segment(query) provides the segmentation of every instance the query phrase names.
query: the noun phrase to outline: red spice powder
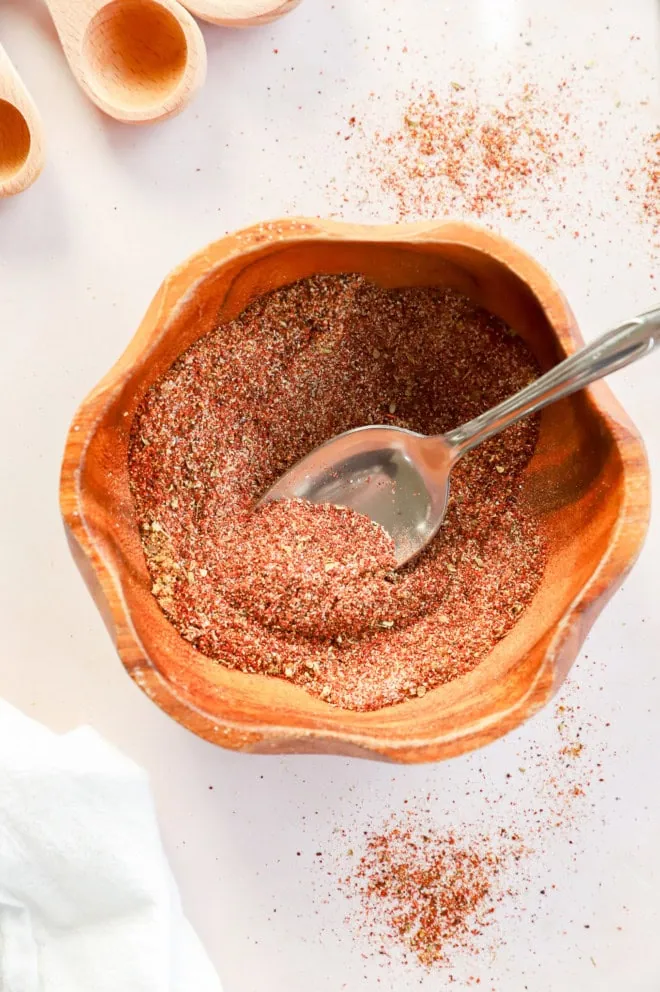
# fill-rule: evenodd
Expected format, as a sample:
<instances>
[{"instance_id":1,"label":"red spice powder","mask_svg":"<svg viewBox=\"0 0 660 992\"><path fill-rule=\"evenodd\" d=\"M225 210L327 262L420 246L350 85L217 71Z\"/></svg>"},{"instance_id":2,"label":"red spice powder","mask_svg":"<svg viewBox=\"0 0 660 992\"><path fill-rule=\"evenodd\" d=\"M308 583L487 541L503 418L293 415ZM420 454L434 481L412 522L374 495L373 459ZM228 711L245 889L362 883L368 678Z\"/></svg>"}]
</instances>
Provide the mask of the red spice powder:
<instances>
[{"instance_id":1,"label":"red spice powder","mask_svg":"<svg viewBox=\"0 0 660 992\"><path fill-rule=\"evenodd\" d=\"M464 215L479 217L490 214L519 218L527 214L526 194L553 206L545 194L552 190L553 200L564 187L571 170L584 159L585 151L579 135L572 127L572 118L565 95L567 81L561 81L553 92L541 93L531 83L512 91L497 104L484 102L471 90L456 81L447 95L428 89L397 95L402 108L399 122L392 131L370 126L367 118L357 123L353 116L349 122L360 140L347 164L353 188L373 179L388 198L393 198L399 220ZM344 200L354 202L356 197L354 189Z\"/></svg>"},{"instance_id":2,"label":"red spice powder","mask_svg":"<svg viewBox=\"0 0 660 992\"><path fill-rule=\"evenodd\" d=\"M418 963L437 972L446 983L453 983L460 967L462 984L490 987L488 957L515 931L533 932L533 923L552 910L545 900L557 889L571 886L570 878L550 876L546 857L549 844L568 843L563 858L567 871L582 871L582 845L591 841L579 831L603 794L608 764L615 755L598 738L609 724L601 718L585 716L579 704L571 701L577 686L567 682L554 709L556 736L530 741L514 756L510 770L495 779L481 769L477 787L483 803L477 827L461 815L461 796L452 796L452 828L437 829L438 807L429 794L406 799L403 808L363 831L355 831L353 811L346 826L335 827L343 847L328 865L328 875L348 899L347 931L365 936L365 957L373 955L384 967L401 954L408 965ZM553 920L555 926L585 925L582 912L576 908L576 918ZM447 797L443 794L440 808L442 817L447 814ZM465 794L470 796L475 784L470 784ZM314 884L326 886L324 876Z\"/></svg>"},{"instance_id":3,"label":"red spice powder","mask_svg":"<svg viewBox=\"0 0 660 992\"><path fill-rule=\"evenodd\" d=\"M645 179L643 204L642 205L645 216L652 226L653 234L656 242L660 241L660 130L650 137L646 156L643 166L643 172Z\"/></svg>"},{"instance_id":4,"label":"red spice powder","mask_svg":"<svg viewBox=\"0 0 660 992\"><path fill-rule=\"evenodd\" d=\"M341 881L342 888L359 902L363 926L385 954L397 946L405 955L410 953L423 965L447 964L458 950L478 953L479 939L492 921L496 905L508 893L498 878L508 859L521 857L525 850L516 835L510 838L504 830L496 842L481 834L466 841L451 831L441 833L425 827L416 813L392 815L382 830L367 833L362 852L353 871Z\"/></svg>"},{"instance_id":5,"label":"red spice powder","mask_svg":"<svg viewBox=\"0 0 660 992\"><path fill-rule=\"evenodd\" d=\"M155 597L173 624L200 652L231 668L288 679L335 705L369 711L419 694L470 671L517 621L539 584L546 559L538 523L521 501L521 476L537 444L538 422L533 419L517 424L468 455L455 470L446 522L431 546L409 565L395 572L388 538L365 518L350 512L292 502L252 512L259 497L290 465L320 443L350 427L385 422L430 434L444 432L510 395L537 375L538 367L527 346L500 321L454 291L433 289L384 290L356 275L312 277L259 298L236 319L197 341L147 393L134 419L129 456L130 478Z\"/></svg>"},{"instance_id":6,"label":"red spice powder","mask_svg":"<svg viewBox=\"0 0 660 992\"><path fill-rule=\"evenodd\" d=\"M654 248L660 248L660 131L645 136L638 163L626 169L626 189L631 194L632 204L639 210L642 221L649 225Z\"/></svg>"}]
</instances>

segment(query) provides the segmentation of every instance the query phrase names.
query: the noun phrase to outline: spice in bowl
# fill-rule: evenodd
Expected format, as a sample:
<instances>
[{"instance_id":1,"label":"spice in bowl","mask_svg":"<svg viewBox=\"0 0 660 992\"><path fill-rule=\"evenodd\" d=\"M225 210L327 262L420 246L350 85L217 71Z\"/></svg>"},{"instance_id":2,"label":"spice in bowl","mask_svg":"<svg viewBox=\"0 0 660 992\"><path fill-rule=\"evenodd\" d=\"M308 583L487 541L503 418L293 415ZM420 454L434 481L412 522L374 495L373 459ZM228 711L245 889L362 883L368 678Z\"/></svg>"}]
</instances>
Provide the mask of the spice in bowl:
<instances>
[{"instance_id":1,"label":"spice in bowl","mask_svg":"<svg viewBox=\"0 0 660 992\"><path fill-rule=\"evenodd\" d=\"M522 475L535 449L539 418L525 420L475 449L454 469L448 512L439 534L415 560L396 571L392 542L379 526L351 510L293 500L254 509L261 495L297 460L335 434L365 424L387 423L427 434L442 433L493 406L538 376L538 365L526 344L501 321L453 290L432 288L383 289L359 275L318 275L278 289L254 301L241 315L199 339L148 390L134 418L129 449L129 474L153 593L170 622L201 653L230 668L289 680L333 705L353 710L374 710L418 696L472 670L517 621L541 582L546 556L539 523L522 499Z\"/></svg>"}]
</instances>

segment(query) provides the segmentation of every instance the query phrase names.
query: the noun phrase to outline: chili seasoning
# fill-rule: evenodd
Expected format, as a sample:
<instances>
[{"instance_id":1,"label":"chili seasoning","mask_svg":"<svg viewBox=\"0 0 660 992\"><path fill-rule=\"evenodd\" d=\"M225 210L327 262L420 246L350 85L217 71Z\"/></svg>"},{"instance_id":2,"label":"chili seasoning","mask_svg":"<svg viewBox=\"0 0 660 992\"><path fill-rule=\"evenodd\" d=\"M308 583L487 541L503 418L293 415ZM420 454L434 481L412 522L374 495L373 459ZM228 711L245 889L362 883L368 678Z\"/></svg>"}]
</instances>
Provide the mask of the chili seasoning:
<instances>
[{"instance_id":1,"label":"chili seasoning","mask_svg":"<svg viewBox=\"0 0 660 992\"><path fill-rule=\"evenodd\" d=\"M346 163L352 194L341 198L347 203L355 199L355 190L369 200L374 184L386 201L390 201L399 220L453 216L522 218L529 214L528 196L543 203L546 228L551 212L560 229L566 227L565 207L558 207L557 192L565 188L572 170L583 162L585 155L584 141L574 126L567 80L561 80L547 93L529 82L519 87L511 86L494 102L482 99L472 86L454 80L447 92L439 92L430 87L414 86L407 92L397 92L396 105L402 109L394 126L379 125L373 107L363 107L360 118L349 117L349 133L357 139L357 148L352 146ZM327 190L332 197L341 192L333 180Z\"/></svg>"},{"instance_id":2,"label":"chili seasoning","mask_svg":"<svg viewBox=\"0 0 660 992\"><path fill-rule=\"evenodd\" d=\"M288 467L320 443L345 430L365 424L388 423L429 434L444 432L509 396L539 373L529 347L501 321L450 289L382 289L358 275L318 275L274 291L254 301L240 316L196 341L148 391L133 421L129 454L129 474L154 595L172 624L196 649L228 667L290 680L332 704L355 710L371 710L406 700L471 671L517 621L540 583L546 557L538 522L521 499L521 476L535 449L539 422L533 418L512 426L465 457L455 469L447 515L438 537L415 561L395 571L391 542L380 528L352 511L291 501L253 512L257 500Z\"/></svg>"},{"instance_id":3,"label":"chili seasoning","mask_svg":"<svg viewBox=\"0 0 660 992\"><path fill-rule=\"evenodd\" d=\"M441 832L423 824L418 814L411 812L405 814L393 814L381 829L367 832L362 852L352 872L341 880L342 889L359 903L363 926L385 953L397 947L426 967L440 964L447 965L459 950L477 954L479 938L492 921L496 906L508 890L499 884L500 873L511 858L518 858L525 852L518 836L509 837L506 830L495 844L486 834L460 839L452 830Z\"/></svg>"}]
</instances>

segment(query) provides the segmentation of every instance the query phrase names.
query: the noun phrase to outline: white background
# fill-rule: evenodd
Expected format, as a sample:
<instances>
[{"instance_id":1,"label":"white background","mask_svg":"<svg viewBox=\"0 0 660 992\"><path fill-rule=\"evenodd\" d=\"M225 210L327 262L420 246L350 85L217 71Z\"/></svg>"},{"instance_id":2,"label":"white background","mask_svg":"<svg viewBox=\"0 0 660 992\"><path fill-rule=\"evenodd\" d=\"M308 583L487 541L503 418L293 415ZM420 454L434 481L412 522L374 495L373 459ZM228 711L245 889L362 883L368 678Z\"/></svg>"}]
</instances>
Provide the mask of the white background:
<instances>
[{"instance_id":1,"label":"white background","mask_svg":"<svg viewBox=\"0 0 660 992\"><path fill-rule=\"evenodd\" d=\"M404 768L330 758L264 758L226 753L193 737L156 709L125 674L66 548L57 505L58 471L65 431L78 403L124 349L166 271L210 240L249 223L294 212L390 221L393 205L380 193L352 198L347 143L335 135L373 90L381 96L375 111L394 127L402 114L394 91L415 82L445 91L450 80L476 80L483 93L498 92L508 72L545 87L568 75L578 91L574 124L594 151L587 184L581 180L557 202L585 232L579 240L528 221L498 225L547 266L564 290L588 339L612 321L657 304L649 236L625 199L616 203L616 163L635 154L640 134L659 124L660 7L654 0L456 0L308 0L278 24L238 33L205 26L210 72L205 90L180 118L138 131L105 119L87 102L72 80L45 10L34 0L0 0L0 37L40 106L47 131L48 166L29 192L0 204L0 480L0 694L58 731L88 722L149 770L166 846L187 912L218 968L226 992L336 992L341 989L463 989L466 975L480 976L484 989L655 992L660 988L660 780L660 612L658 608L660 527L656 514L640 563L597 623L564 693L583 728L585 775L601 760L604 766L560 830L547 834L527 862L518 892L497 918L497 950L453 963L456 981L374 956L371 944L343 921L350 906L333 881L350 838L381 822L388 813L429 794L430 819L459 832L493 828L503 815L530 824L542 799L547 767L530 773L538 754L557 752L557 718L554 705L513 735L480 753L434 767ZM617 374L611 384L646 440L652 469L660 470L660 358Z\"/></svg>"}]
</instances>

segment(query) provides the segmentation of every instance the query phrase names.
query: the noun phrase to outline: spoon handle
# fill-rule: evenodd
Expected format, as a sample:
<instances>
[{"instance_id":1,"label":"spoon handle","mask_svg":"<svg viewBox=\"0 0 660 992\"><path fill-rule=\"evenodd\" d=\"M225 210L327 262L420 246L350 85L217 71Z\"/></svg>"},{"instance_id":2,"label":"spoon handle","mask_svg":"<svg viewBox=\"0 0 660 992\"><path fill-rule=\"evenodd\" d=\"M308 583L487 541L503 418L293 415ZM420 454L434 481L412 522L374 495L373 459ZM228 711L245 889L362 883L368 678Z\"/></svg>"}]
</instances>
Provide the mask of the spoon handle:
<instances>
[{"instance_id":1,"label":"spoon handle","mask_svg":"<svg viewBox=\"0 0 660 992\"><path fill-rule=\"evenodd\" d=\"M458 458L474 447L513 423L641 358L660 345L660 308L656 308L619 325L555 366L542 376L492 409L444 435L444 441L454 449L453 457Z\"/></svg>"}]
</instances>

